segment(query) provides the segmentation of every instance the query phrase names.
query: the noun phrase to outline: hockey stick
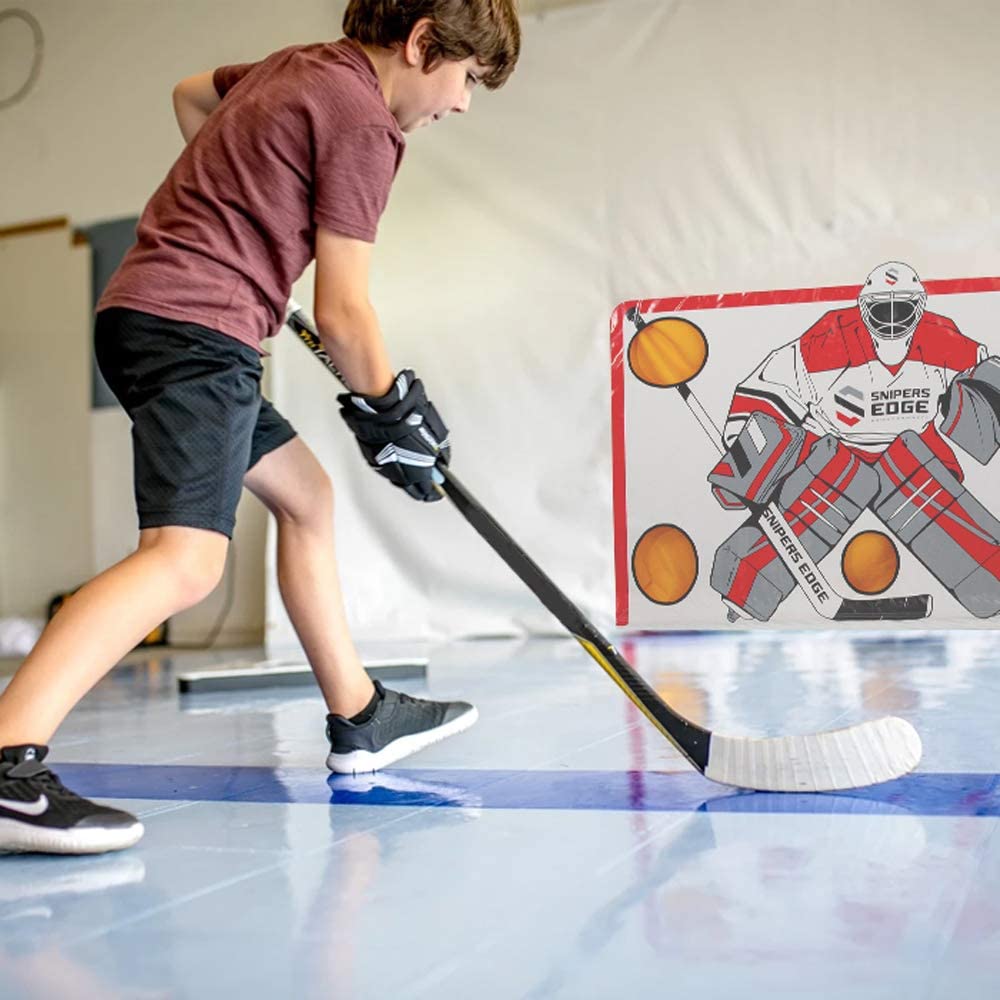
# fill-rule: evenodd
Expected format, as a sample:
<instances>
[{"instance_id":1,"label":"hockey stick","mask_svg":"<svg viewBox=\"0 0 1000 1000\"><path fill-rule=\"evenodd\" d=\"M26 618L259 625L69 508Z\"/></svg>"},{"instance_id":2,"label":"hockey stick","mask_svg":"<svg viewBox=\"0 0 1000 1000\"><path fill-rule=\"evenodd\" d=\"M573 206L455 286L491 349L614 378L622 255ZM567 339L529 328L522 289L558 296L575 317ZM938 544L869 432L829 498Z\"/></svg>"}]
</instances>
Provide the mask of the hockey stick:
<instances>
[{"instance_id":1,"label":"hockey stick","mask_svg":"<svg viewBox=\"0 0 1000 1000\"><path fill-rule=\"evenodd\" d=\"M750 789L777 791L819 791L860 787L897 778L913 769L921 757L921 740L911 725L900 718L887 717L844 729L808 735L756 739L721 736L695 725L670 708L612 645L518 545L464 487L447 465L438 465L444 479L442 491L496 553L576 639L663 736L671 742L697 770L713 781ZM314 326L297 302L291 301L285 322L346 388L347 383L325 350Z\"/></svg>"},{"instance_id":2,"label":"hockey stick","mask_svg":"<svg viewBox=\"0 0 1000 1000\"><path fill-rule=\"evenodd\" d=\"M830 584L817 563L809 555L774 500L764 505L746 503L757 524L816 612L829 621L899 621L923 619L930 615L933 604L931 594L886 598L858 599L844 597ZM725 454L722 434L693 392L686 381L668 387L676 388L700 426L721 455ZM637 332L647 325L636 307L627 312L627 317L636 325ZM737 617L735 611L730 610L730 621Z\"/></svg>"}]
</instances>

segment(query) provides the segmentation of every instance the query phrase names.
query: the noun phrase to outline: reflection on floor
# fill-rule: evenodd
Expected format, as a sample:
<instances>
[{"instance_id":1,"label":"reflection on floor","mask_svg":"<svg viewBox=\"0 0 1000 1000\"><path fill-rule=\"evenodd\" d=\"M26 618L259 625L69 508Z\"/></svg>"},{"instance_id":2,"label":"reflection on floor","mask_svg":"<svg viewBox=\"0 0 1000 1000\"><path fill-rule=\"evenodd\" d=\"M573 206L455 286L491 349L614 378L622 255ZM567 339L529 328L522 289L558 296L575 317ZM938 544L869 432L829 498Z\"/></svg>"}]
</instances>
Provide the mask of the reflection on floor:
<instances>
[{"instance_id":1,"label":"reflection on floor","mask_svg":"<svg viewBox=\"0 0 1000 1000\"><path fill-rule=\"evenodd\" d=\"M1000 632L694 635L624 639L618 643L666 700L688 717L720 732L769 735L829 728L893 712L912 721L925 741L921 773L865 792L820 797L738 793L696 776L573 641L461 643L431 649L428 680L398 685L409 692L469 698L480 708L480 724L378 776L332 779L324 769L323 704L309 689L179 696L174 678L178 670L258 656L259 651L201 654L146 651L117 669L72 715L53 744L52 764L70 786L139 812L147 827L145 839L129 853L93 858L0 857L0 993L4 998L99 997L528 997L599 998L696 990L700 997L994 997L1000 973L1000 733Z\"/></svg>"}]
</instances>

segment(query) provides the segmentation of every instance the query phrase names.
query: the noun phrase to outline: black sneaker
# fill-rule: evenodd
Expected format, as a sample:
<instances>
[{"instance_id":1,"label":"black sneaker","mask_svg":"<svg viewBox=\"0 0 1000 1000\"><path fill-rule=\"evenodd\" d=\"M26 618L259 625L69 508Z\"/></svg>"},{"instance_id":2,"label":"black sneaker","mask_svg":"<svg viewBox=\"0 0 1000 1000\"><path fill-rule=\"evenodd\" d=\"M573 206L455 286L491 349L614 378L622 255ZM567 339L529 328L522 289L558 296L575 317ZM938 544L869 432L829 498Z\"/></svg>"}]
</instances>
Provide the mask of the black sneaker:
<instances>
[{"instance_id":1,"label":"black sneaker","mask_svg":"<svg viewBox=\"0 0 1000 1000\"><path fill-rule=\"evenodd\" d=\"M0 749L0 852L33 852L63 854L91 854L124 849L136 843L145 831L142 824L129 813L96 804L73 793L42 763L48 751L45 746L23 745Z\"/></svg>"},{"instance_id":2,"label":"black sneaker","mask_svg":"<svg viewBox=\"0 0 1000 1000\"><path fill-rule=\"evenodd\" d=\"M327 734L332 749L327 759L327 768L337 773L352 774L376 771L445 738L468 729L478 720L477 709L466 702L438 702L419 699L385 688L376 680L374 684L380 699L372 718L358 725L341 716L327 715Z\"/></svg>"}]
</instances>

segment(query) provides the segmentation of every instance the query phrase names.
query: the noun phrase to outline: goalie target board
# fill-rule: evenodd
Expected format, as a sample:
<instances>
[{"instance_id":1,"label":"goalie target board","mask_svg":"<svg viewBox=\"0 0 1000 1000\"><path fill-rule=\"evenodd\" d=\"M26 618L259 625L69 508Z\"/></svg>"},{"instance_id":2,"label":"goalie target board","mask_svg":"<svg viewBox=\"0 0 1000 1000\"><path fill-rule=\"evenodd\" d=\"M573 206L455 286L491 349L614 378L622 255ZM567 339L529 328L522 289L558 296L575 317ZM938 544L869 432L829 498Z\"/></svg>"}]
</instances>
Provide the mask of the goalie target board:
<instances>
[{"instance_id":1,"label":"goalie target board","mask_svg":"<svg viewBox=\"0 0 1000 1000\"><path fill-rule=\"evenodd\" d=\"M1000 277L923 281L919 309L907 313L905 296L873 295L863 301L913 322L909 334L886 323L890 338L873 337L859 298L865 285L625 301L611 316L612 434L617 625L654 630L768 626L788 628L831 627L804 591L811 583L793 573L793 561L780 558L756 525L765 504L775 501L795 536L788 536L811 556L835 596L860 601L930 594L932 611L926 619L891 623L893 627L979 627L1000 624L1000 455L981 443L1000 434L999 396L988 385L975 406L952 384L1000 353ZM904 264L880 265L883 292L913 272ZM741 479L759 505L750 507L727 489L712 486ZM790 433L802 442L770 453L770 443ZM872 613L873 628L886 623Z\"/></svg>"}]
</instances>

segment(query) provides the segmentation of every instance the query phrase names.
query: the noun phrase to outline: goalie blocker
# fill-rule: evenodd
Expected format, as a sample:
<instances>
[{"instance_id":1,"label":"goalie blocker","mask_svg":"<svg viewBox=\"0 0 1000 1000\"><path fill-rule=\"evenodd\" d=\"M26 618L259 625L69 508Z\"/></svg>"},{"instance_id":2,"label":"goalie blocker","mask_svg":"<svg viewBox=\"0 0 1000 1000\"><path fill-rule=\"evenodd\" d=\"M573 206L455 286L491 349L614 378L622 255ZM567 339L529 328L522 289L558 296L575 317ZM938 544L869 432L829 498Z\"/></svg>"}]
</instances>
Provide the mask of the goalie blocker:
<instances>
[{"instance_id":1,"label":"goalie blocker","mask_svg":"<svg viewBox=\"0 0 1000 1000\"><path fill-rule=\"evenodd\" d=\"M724 509L731 510L767 503L784 477L799 465L817 438L802 428L779 421L763 413L757 413L749 418L738 436L708 477L714 496Z\"/></svg>"}]
</instances>

